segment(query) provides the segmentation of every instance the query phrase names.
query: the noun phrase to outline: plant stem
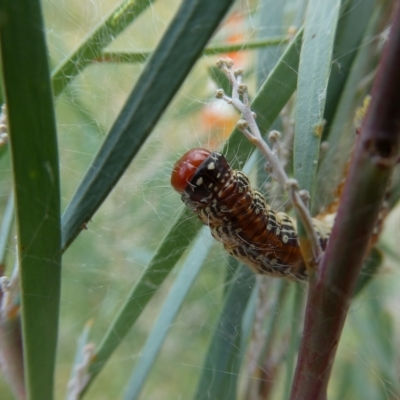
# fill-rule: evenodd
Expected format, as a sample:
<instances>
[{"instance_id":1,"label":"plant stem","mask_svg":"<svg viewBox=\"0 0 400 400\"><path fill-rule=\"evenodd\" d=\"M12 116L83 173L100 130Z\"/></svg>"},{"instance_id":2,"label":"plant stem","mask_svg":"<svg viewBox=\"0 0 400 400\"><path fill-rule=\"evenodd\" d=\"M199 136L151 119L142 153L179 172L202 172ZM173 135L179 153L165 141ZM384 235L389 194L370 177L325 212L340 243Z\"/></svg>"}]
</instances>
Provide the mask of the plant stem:
<instances>
[{"instance_id":1,"label":"plant stem","mask_svg":"<svg viewBox=\"0 0 400 400\"><path fill-rule=\"evenodd\" d=\"M280 45L288 43L289 37L280 36L278 37L269 38L261 40L255 40L231 44L214 44L204 49L202 55L205 56L210 56L225 53L250 50L261 49ZM145 62L150 57L154 50L145 50L136 52L120 51L104 51L99 58L98 58L93 61L97 62L122 63L138 63Z\"/></svg>"}]
</instances>

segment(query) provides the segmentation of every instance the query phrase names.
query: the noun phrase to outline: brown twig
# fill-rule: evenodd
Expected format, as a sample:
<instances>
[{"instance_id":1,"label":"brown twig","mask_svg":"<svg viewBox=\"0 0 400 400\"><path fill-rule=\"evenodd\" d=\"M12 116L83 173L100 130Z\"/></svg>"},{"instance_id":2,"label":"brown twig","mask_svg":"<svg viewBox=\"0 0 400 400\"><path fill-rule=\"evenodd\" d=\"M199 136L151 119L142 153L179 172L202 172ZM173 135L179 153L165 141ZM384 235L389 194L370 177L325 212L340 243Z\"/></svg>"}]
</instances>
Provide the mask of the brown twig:
<instances>
[{"instance_id":1,"label":"brown twig","mask_svg":"<svg viewBox=\"0 0 400 400\"><path fill-rule=\"evenodd\" d=\"M327 387L339 340L351 299L368 245L379 213L389 179L398 156L400 137L400 75L398 71L400 64L400 1L397 0L392 26L388 42L380 63L372 92L372 100L362 127L362 131L357 144L332 234L316 277L315 281L310 284L304 329L297 367L291 394L291 400L307 399L326 400Z\"/></svg>"},{"instance_id":2,"label":"brown twig","mask_svg":"<svg viewBox=\"0 0 400 400\"><path fill-rule=\"evenodd\" d=\"M224 73L228 79L232 87L232 97L227 96L222 89L217 90L216 97L225 100L228 104L232 104L242 115L244 118L239 120L236 126L244 135L248 140L256 146L267 160L267 171L288 193L293 206L303 225L306 233L306 238L300 245L306 265L314 269L317 265L322 255L322 250L318 236L314 228L312 218L306 205L303 196L299 190L297 183L294 179L289 179L283 165L278 157L277 144L278 139L275 134L273 139L274 149L271 149L262 136L255 120L256 116L250 107L250 103L248 98L247 85L242 84L243 70L239 69L235 71L232 70L233 65L233 61L227 58L217 60L217 65Z\"/></svg>"}]
</instances>

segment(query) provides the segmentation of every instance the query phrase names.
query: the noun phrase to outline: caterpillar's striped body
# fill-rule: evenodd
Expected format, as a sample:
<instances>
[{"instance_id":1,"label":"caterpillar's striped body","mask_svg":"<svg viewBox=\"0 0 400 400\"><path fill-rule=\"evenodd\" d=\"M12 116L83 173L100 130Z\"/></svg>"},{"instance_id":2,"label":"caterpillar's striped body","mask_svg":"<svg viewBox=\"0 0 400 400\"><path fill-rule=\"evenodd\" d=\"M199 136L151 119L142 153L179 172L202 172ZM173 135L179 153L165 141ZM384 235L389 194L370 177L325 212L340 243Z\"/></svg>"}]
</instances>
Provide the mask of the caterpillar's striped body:
<instances>
[{"instance_id":1,"label":"caterpillar's striped body","mask_svg":"<svg viewBox=\"0 0 400 400\"><path fill-rule=\"evenodd\" d=\"M251 188L248 178L242 172L234 170L230 167L223 155L203 149L193 149L188 152L176 163L171 179L172 186L182 194L182 199L186 205L197 213L201 221L210 227L213 237L222 243L229 253L250 267L257 273L289 278L303 281L307 279L307 273L298 242L295 220L286 214L272 210L261 193ZM331 228L320 221L313 220L316 231L322 248L326 247Z\"/></svg>"}]
</instances>

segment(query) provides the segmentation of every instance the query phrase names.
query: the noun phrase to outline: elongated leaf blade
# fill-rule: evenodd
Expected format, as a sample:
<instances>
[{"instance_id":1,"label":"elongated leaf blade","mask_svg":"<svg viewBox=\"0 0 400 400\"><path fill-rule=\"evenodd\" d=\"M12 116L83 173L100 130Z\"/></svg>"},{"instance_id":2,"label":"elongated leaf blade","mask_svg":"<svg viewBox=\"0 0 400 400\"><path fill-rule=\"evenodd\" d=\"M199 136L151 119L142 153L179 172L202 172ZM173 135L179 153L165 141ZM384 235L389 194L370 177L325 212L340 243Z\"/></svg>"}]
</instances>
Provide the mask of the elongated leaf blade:
<instances>
[{"instance_id":1,"label":"elongated leaf blade","mask_svg":"<svg viewBox=\"0 0 400 400\"><path fill-rule=\"evenodd\" d=\"M237 383L241 361L243 353L240 348L242 331L242 319L255 284L255 274L247 267L242 265L233 278L232 285L226 296L226 300L219 316L203 368L195 398L196 400L211 399L236 399Z\"/></svg>"},{"instance_id":2,"label":"elongated leaf blade","mask_svg":"<svg viewBox=\"0 0 400 400\"><path fill-rule=\"evenodd\" d=\"M0 12L3 17L0 24L0 35L3 75L6 98L14 180L21 290L23 341L27 398L34 400L45 400L53 398L54 371L57 339L60 287L61 256L60 245L60 197L57 142L50 78L40 1L36 0L22 0L18 2L11 0L0 2Z\"/></svg>"},{"instance_id":3,"label":"elongated leaf blade","mask_svg":"<svg viewBox=\"0 0 400 400\"><path fill-rule=\"evenodd\" d=\"M248 41L240 43L230 44L215 44L207 47L203 50L202 55L207 56L249 50L253 50L262 48L275 47L279 45L285 45L288 41L287 37L278 37L268 38L264 40L260 40ZM132 52L126 52L104 51L101 56L101 62L126 63L143 63L151 56L152 52L150 49L146 51Z\"/></svg>"},{"instance_id":4,"label":"elongated leaf blade","mask_svg":"<svg viewBox=\"0 0 400 400\"><path fill-rule=\"evenodd\" d=\"M14 197L13 193L11 193L6 206L0 228L0 268L4 268L5 265L7 248L14 220Z\"/></svg>"},{"instance_id":5,"label":"elongated leaf blade","mask_svg":"<svg viewBox=\"0 0 400 400\"><path fill-rule=\"evenodd\" d=\"M323 117L325 105L327 88L331 66L333 46L340 7L340 0L330 0L321 2L317 0L311 0L308 5L303 42L300 59L295 122L294 161L295 176L301 188L306 190L313 196L315 179L318 162L319 149L323 126Z\"/></svg>"},{"instance_id":6,"label":"elongated leaf blade","mask_svg":"<svg viewBox=\"0 0 400 400\"><path fill-rule=\"evenodd\" d=\"M326 104L324 114L324 119L327 125L324 130L323 137L327 137L333 118L340 100L341 95L351 70L351 67L363 38L373 9L376 5L374 0L368 0L361 2L357 0L351 0L342 3L336 34L332 58L332 66L328 84Z\"/></svg>"}]
</instances>

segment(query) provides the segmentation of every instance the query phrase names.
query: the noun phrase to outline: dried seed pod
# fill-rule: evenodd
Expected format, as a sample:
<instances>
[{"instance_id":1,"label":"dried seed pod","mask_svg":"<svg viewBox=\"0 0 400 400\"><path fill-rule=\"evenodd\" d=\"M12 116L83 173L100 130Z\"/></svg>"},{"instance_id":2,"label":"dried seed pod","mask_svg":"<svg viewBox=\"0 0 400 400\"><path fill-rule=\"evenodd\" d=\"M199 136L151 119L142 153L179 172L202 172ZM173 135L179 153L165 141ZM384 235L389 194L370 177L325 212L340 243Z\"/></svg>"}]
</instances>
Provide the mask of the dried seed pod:
<instances>
[{"instance_id":1,"label":"dried seed pod","mask_svg":"<svg viewBox=\"0 0 400 400\"><path fill-rule=\"evenodd\" d=\"M229 253L250 267L254 272L269 275L303 281L307 279L307 273L298 242L295 219L282 212L273 211L267 203L265 197L258 191L252 188L248 179L241 171L233 170L222 154L202 149L192 149L183 156L175 165L171 178L171 183L175 190L182 194L182 201L197 214L202 222L210 227L213 237L222 243ZM331 228L320 221L314 219L313 221L322 249L326 247Z\"/></svg>"}]
</instances>

